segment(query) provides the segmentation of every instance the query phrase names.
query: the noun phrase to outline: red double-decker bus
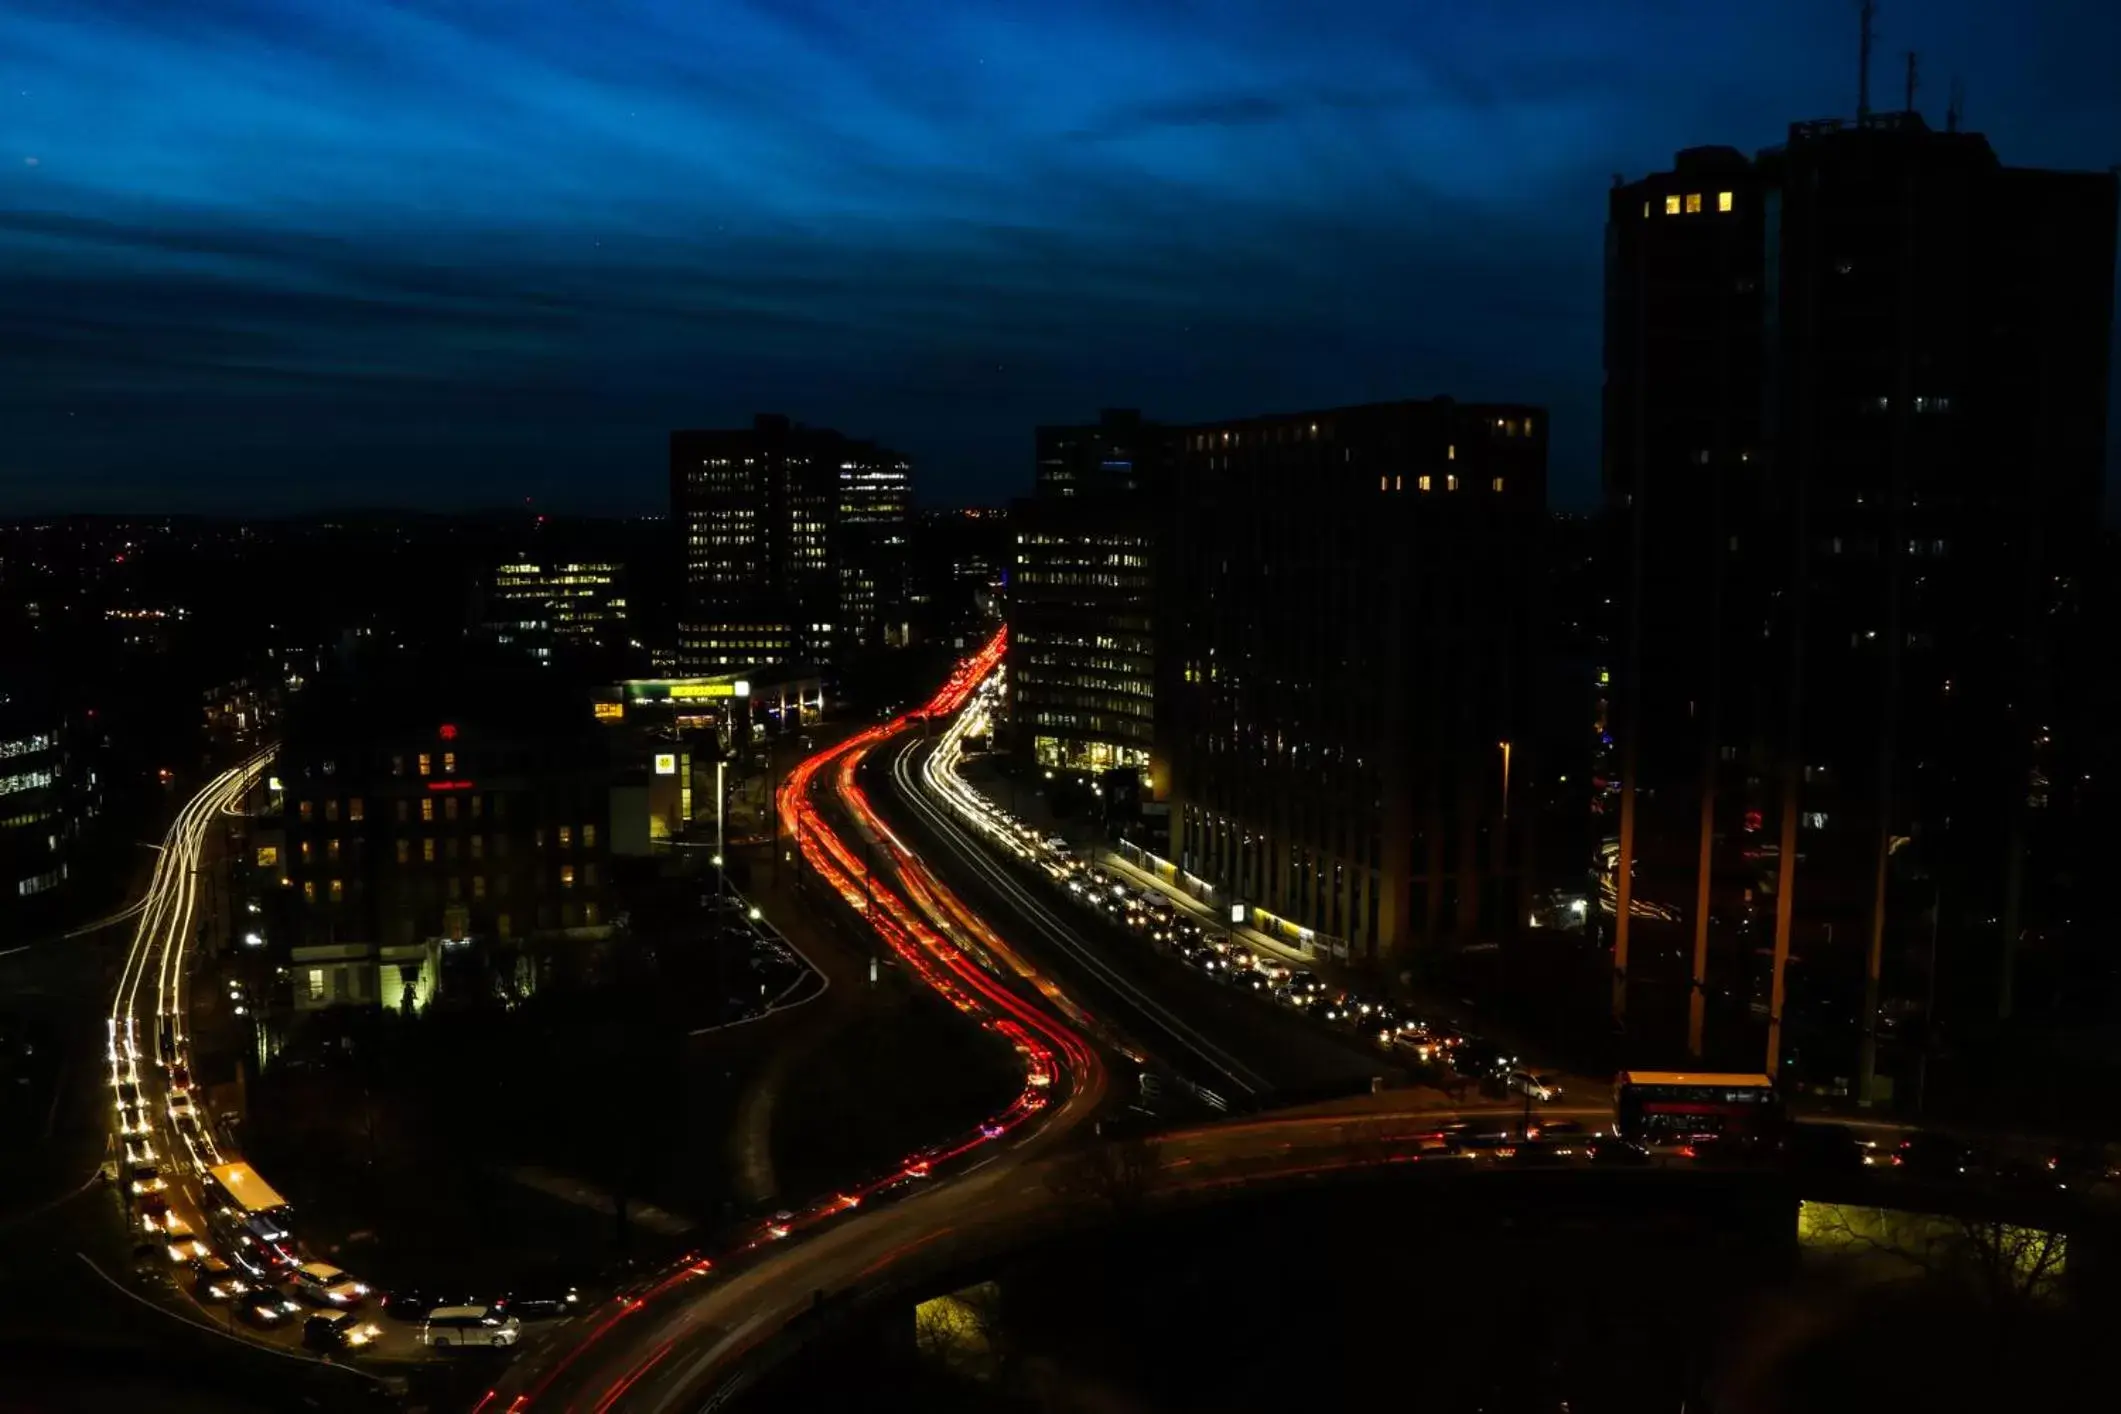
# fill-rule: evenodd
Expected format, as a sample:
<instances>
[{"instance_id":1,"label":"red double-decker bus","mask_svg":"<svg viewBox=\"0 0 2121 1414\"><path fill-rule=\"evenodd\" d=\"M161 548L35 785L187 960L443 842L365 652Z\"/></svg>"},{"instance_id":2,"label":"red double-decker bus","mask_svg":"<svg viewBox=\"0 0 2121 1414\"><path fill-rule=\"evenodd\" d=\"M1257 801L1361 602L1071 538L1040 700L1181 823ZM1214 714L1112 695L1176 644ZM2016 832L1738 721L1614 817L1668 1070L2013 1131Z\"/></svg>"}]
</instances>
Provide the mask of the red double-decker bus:
<instances>
[{"instance_id":1,"label":"red double-decker bus","mask_svg":"<svg viewBox=\"0 0 2121 1414\"><path fill-rule=\"evenodd\" d=\"M1769 1140L1777 1136L1785 1115L1771 1078L1764 1074L1698 1072L1626 1071L1616 1077L1614 1097L1614 1131L1620 1137L1644 1144L1683 1144L1698 1138Z\"/></svg>"}]
</instances>

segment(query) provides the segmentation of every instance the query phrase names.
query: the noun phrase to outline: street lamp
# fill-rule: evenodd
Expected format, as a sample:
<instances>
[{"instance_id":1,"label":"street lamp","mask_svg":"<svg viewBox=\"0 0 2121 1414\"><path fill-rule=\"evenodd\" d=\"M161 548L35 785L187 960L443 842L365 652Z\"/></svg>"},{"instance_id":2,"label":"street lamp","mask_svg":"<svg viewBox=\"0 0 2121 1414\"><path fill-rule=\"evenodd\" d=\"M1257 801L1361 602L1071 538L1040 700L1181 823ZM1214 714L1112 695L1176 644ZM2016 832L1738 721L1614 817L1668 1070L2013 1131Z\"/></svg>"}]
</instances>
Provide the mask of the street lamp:
<instances>
[{"instance_id":1,"label":"street lamp","mask_svg":"<svg viewBox=\"0 0 2121 1414\"><path fill-rule=\"evenodd\" d=\"M1501 818L1506 821L1508 817L1509 803L1509 785L1512 745L1508 740L1497 742L1502 755L1502 791Z\"/></svg>"},{"instance_id":2,"label":"street lamp","mask_svg":"<svg viewBox=\"0 0 2121 1414\"><path fill-rule=\"evenodd\" d=\"M726 871L723 866L725 847L726 790L725 786L727 757L716 761L716 846L713 863L718 872L717 895L726 895Z\"/></svg>"}]
</instances>

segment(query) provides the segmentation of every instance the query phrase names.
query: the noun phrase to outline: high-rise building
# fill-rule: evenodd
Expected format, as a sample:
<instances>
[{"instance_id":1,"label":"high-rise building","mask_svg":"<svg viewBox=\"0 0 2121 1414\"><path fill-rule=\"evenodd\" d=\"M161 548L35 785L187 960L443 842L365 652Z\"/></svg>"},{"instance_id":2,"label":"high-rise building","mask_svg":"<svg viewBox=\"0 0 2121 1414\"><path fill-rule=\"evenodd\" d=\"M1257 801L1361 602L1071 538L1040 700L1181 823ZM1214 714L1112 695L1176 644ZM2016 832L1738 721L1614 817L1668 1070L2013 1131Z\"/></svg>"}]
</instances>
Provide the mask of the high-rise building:
<instances>
[{"instance_id":1,"label":"high-rise building","mask_svg":"<svg viewBox=\"0 0 2121 1414\"><path fill-rule=\"evenodd\" d=\"M1910 111L1804 123L1754 158L1720 146L1680 152L1672 170L1612 189L1607 232L1604 472L1609 501L1626 525L1615 707L1622 782L1611 884L1616 1006L1675 1042L1682 1009L1690 1044L1753 1046L1766 1022L1769 1065L1795 1060L1804 1079L1829 1084L1867 1069L1872 1028L1906 1014L1933 937L1988 956L1959 975L2008 1009L2012 952L2022 928L2025 849L2046 805L2053 740L2049 625L2079 576L2100 500L2115 237L2115 178L2005 167L1980 135L1934 130Z\"/></svg>"},{"instance_id":2,"label":"high-rise building","mask_svg":"<svg viewBox=\"0 0 2121 1414\"><path fill-rule=\"evenodd\" d=\"M1458 403L1441 397L1249 419L1186 428L1179 433L1173 540L1159 612L1158 736L1168 757L1173 857L1178 866L1268 927L1373 966L1428 944L1496 939L1526 918L1525 794L1541 768L1531 741L1531 661L1546 494L1547 419L1535 406Z\"/></svg>"},{"instance_id":3,"label":"high-rise building","mask_svg":"<svg viewBox=\"0 0 2121 1414\"><path fill-rule=\"evenodd\" d=\"M778 663L830 661L883 641L885 616L902 602L911 465L900 454L826 430L802 427L783 417L761 415L745 429L676 431L671 434L672 515L682 566L677 663L685 673L715 673Z\"/></svg>"},{"instance_id":4,"label":"high-rise building","mask_svg":"<svg viewBox=\"0 0 2121 1414\"><path fill-rule=\"evenodd\" d=\"M1010 520L1015 552L1008 585L1009 726L1017 746L1049 768L1098 771L1130 767L1149 772L1155 735L1156 611L1159 548L1167 527L1173 442L1167 429L1143 421L1138 412L1107 410L1097 424L1038 428L1035 495L1014 505Z\"/></svg>"}]
</instances>

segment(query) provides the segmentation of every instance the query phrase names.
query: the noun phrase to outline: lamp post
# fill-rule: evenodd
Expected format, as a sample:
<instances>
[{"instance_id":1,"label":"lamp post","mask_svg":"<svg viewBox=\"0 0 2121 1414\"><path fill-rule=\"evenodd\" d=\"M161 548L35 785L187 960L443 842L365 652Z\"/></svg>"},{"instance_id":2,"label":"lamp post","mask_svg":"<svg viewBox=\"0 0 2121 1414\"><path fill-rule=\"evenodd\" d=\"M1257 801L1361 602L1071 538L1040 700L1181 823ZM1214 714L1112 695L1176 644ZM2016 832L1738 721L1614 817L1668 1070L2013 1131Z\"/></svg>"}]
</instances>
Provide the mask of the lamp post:
<instances>
[{"instance_id":1,"label":"lamp post","mask_svg":"<svg viewBox=\"0 0 2121 1414\"><path fill-rule=\"evenodd\" d=\"M725 826L726 802L726 778L727 758L716 761L716 844L714 861L718 874L717 896L725 897L727 893L725 855L726 849Z\"/></svg>"}]
</instances>

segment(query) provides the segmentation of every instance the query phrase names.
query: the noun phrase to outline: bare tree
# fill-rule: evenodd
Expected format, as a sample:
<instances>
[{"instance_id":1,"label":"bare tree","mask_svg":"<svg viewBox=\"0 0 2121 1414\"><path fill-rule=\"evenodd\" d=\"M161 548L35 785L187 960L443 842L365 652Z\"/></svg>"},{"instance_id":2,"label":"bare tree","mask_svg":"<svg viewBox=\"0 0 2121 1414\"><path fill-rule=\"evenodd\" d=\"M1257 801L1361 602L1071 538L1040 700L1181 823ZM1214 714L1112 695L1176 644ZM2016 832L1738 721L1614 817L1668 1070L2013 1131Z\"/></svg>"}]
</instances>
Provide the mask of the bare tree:
<instances>
[{"instance_id":1,"label":"bare tree","mask_svg":"<svg viewBox=\"0 0 2121 1414\"><path fill-rule=\"evenodd\" d=\"M2067 1234L1995 1220L1951 1217L1879 1208L1855 1208L1829 1204L1807 1204L1804 1226L1808 1242L1822 1252L1874 1261L1879 1276L1924 1277L1949 1281L1999 1315L2012 1314L2056 1297L2067 1256Z\"/></svg>"}]
</instances>

